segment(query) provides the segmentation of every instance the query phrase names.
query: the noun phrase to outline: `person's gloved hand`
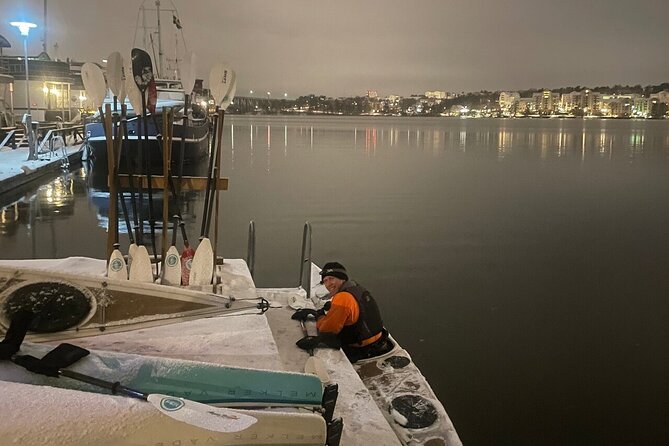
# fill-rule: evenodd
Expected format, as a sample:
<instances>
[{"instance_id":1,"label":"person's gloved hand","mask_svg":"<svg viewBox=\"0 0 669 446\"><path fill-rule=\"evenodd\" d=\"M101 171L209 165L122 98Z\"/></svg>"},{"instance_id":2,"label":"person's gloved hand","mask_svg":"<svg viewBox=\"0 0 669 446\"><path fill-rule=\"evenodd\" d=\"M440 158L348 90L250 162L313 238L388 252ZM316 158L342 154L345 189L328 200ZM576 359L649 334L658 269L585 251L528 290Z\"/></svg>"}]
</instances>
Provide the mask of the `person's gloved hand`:
<instances>
[{"instance_id":1,"label":"person's gloved hand","mask_svg":"<svg viewBox=\"0 0 669 446\"><path fill-rule=\"evenodd\" d=\"M296 345L300 348L304 350L312 350L316 348L325 348L338 349L341 347L341 343L337 336L333 334L327 333L322 333L317 336L306 336L296 342Z\"/></svg>"},{"instance_id":2,"label":"person's gloved hand","mask_svg":"<svg viewBox=\"0 0 669 446\"><path fill-rule=\"evenodd\" d=\"M318 345L320 341L318 336L306 336L296 342L296 345L301 349L309 351L309 350L313 350Z\"/></svg>"},{"instance_id":3,"label":"person's gloved hand","mask_svg":"<svg viewBox=\"0 0 669 446\"><path fill-rule=\"evenodd\" d=\"M302 309L298 310L292 315L291 319L296 320L304 321L308 319L309 316L314 316L312 317L317 318L319 314L320 313L315 310L311 309Z\"/></svg>"}]
</instances>

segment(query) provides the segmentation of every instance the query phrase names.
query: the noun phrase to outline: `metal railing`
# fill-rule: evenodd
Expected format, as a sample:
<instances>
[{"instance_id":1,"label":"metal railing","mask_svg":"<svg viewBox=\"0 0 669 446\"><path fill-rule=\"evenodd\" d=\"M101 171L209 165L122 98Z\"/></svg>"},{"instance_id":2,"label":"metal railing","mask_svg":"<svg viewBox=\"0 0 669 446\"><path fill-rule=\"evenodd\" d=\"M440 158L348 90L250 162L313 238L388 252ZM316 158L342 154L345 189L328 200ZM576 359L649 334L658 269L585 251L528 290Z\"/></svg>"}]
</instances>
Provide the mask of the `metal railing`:
<instances>
[{"instance_id":1,"label":"metal railing","mask_svg":"<svg viewBox=\"0 0 669 446\"><path fill-rule=\"evenodd\" d=\"M9 143L13 151L17 148L16 139L16 134L17 130L18 129L14 128L13 129L8 131L6 135L0 144L0 148L5 147ZM3 130L5 130L4 127Z\"/></svg>"},{"instance_id":2,"label":"metal railing","mask_svg":"<svg viewBox=\"0 0 669 446\"><path fill-rule=\"evenodd\" d=\"M311 299L311 258L312 236L312 229L309 221L307 221L304 226L302 242L300 268L299 288L306 290L306 298ZM254 278L255 257L256 235L254 221L250 221L249 226L247 252L246 262L252 278Z\"/></svg>"},{"instance_id":3,"label":"metal railing","mask_svg":"<svg viewBox=\"0 0 669 446\"><path fill-rule=\"evenodd\" d=\"M254 278L255 253L255 223L251 220L249 224L248 240L247 251L247 257L246 262L250 272L252 278Z\"/></svg>"},{"instance_id":4,"label":"metal railing","mask_svg":"<svg viewBox=\"0 0 669 446\"><path fill-rule=\"evenodd\" d=\"M307 221L304 226L302 243L301 258L300 270L299 287L305 290L307 299L311 299L311 243L312 229L309 221Z\"/></svg>"},{"instance_id":5,"label":"metal railing","mask_svg":"<svg viewBox=\"0 0 669 446\"><path fill-rule=\"evenodd\" d=\"M49 129L45 136L43 138L38 147L37 152L39 154L48 153L52 153L55 151L54 146L54 141L61 141L66 146L67 138L70 137L73 143L77 143L79 138L83 141L84 137L83 136L84 124L75 126L60 128L55 128Z\"/></svg>"}]
</instances>

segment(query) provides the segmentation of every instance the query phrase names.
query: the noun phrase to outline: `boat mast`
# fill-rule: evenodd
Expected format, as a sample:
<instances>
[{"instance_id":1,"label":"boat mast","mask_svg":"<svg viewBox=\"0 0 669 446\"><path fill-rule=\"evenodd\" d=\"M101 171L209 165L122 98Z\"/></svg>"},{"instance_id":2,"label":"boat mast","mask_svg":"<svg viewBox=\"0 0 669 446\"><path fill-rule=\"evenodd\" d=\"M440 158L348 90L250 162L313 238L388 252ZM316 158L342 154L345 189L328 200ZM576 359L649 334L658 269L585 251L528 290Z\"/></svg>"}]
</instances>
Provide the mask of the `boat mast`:
<instances>
[{"instance_id":1,"label":"boat mast","mask_svg":"<svg viewBox=\"0 0 669 446\"><path fill-rule=\"evenodd\" d=\"M158 48L159 56L158 60L158 64L157 77L160 78L162 74L163 62L163 55L162 44L161 33L160 10L160 0L155 1L156 6L157 18L157 28Z\"/></svg>"},{"instance_id":2,"label":"boat mast","mask_svg":"<svg viewBox=\"0 0 669 446\"><path fill-rule=\"evenodd\" d=\"M44 4L43 12L44 14L43 39L42 37L43 48L43 52L47 54L47 0L44 0L43 4Z\"/></svg>"}]
</instances>

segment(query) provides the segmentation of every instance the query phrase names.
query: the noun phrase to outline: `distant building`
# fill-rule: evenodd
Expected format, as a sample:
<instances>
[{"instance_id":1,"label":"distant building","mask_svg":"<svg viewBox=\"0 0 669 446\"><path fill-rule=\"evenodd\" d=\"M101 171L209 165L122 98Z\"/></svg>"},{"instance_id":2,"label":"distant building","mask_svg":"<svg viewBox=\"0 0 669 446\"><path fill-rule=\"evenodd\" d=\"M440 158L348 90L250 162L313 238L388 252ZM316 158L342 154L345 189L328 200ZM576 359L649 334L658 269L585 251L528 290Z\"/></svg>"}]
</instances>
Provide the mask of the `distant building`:
<instances>
[{"instance_id":1,"label":"distant building","mask_svg":"<svg viewBox=\"0 0 669 446\"><path fill-rule=\"evenodd\" d=\"M651 94L650 97L652 99L656 99L660 102L669 104L669 91L664 90L658 93Z\"/></svg>"},{"instance_id":2,"label":"distant building","mask_svg":"<svg viewBox=\"0 0 669 446\"><path fill-rule=\"evenodd\" d=\"M367 97L371 99L373 99L378 98L378 92L375 90L368 90L367 93Z\"/></svg>"},{"instance_id":3,"label":"distant building","mask_svg":"<svg viewBox=\"0 0 669 446\"><path fill-rule=\"evenodd\" d=\"M571 113L580 110L583 114L588 115L599 114L602 102L602 94L588 90L584 90L582 91L576 91L568 93L562 95L560 101L562 109L566 112Z\"/></svg>"},{"instance_id":4,"label":"distant building","mask_svg":"<svg viewBox=\"0 0 669 446\"><path fill-rule=\"evenodd\" d=\"M603 95L602 98L601 112L603 116L618 117L628 117L632 116L634 102L634 98L638 95L618 95L615 94L611 95Z\"/></svg>"},{"instance_id":5,"label":"distant building","mask_svg":"<svg viewBox=\"0 0 669 446\"><path fill-rule=\"evenodd\" d=\"M658 101L657 99L651 98L647 98L635 95L633 102L631 114L632 117L636 117L645 118L650 117L652 112L653 101Z\"/></svg>"},{"instance_id":6,"label":"distant building","mask_svg":"<svg viewBox=\"0 0 669 446\"><path fill-rule=\"evenodd\" d=\"M533 98L518 98L516 108L516 115L522 115L527 114L536 113L536 109L535 102Z\"/></svg>"},{"instance_id":7,"label":"distant building","mask_svg":"<svg viewBox=\"0 0 669 446\"><path fill-rule=\"evenodd\" d=\"M511 116L515 114L517 106L518 101L520 98L520 94L517 92L501 92L498 100L501 112L503 116Z\"/></svg>"},{"instance_id":8,"label":"distant building","mask_svg":"<svg viewBox=\"0 0 669 446\"><path fill-rule=\"evenodd\" d=\"M432 99L445 99L448 97L448 93L443 91L429 91L425 92L425 97Z\"/></svg>"},{"instance_id":9,"label":"distant building","mask_svg":"<svg viewBox=\"0 0 669 446\"><path fill-rule=\"evenodd\" d=\"M545 90L538 93L534 93L532 97L534 100L534 107L536 111L540 114L545 115L551 114L558 110L559 106L560 98L560 93L553 93L549 90Z\"/></svg>"}]
</instances>

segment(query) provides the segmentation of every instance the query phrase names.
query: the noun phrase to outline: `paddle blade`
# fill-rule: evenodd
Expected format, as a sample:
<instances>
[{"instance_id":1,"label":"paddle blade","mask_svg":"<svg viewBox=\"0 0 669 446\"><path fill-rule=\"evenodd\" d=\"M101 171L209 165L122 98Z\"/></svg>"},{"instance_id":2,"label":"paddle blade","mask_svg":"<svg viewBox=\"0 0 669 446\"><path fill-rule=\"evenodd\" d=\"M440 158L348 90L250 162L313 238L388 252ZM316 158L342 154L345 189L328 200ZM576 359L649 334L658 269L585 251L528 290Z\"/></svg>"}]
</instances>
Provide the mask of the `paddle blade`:
<instances>
[{"instance_id":1,"label":"paddle blade","mask_svg":"<svg viewBox=\"0 0 669 446\"><path fill-rule=\"evenodd\" d=\"M154 77L151 58L147 52L138 48L133 48L131 51L132 69L133 79L140 91L145 91Z\"/></svg>"},{"instance_id":2,"label":"paddle blade","mask_svg":"<svg viewBox=\"0 0 669 446\"><path fill-rule=\"evenodd\" d=\"M181 74L182 86L186 94L190 95L193 90L196 76L196 58L195 53L191 52L185 59L187 61L185 66Z\"/></svg>"},{"instance_id":3,"label":"paddle blade","mask_svg":"<svg viewBox=\"0 0 669 446\"><path fill-rule=\"evenodd\" d=\"M121 54L118 52L113 52L108 56L107 63L107 76L109 87L114 95L118 98L119 102L123 103L125 99L125 90L123 87L123 60Z\"/></svg>"},{"instance_id":4,"label":"paddle blade","mask_svg":"<svg viewBox=\"0 0 669 446\"><path fill-rule=\"evenodd\" d=\"M124 84L127 95L133 109L136 115L140 115L142 111L142 98L141 93L133 79L132 70L131 60L127 58L122 61L124 62L123 69L123 76L125 80Z\"/></svg>"},{"instance_id":5,"label":"paddle blade","mask_svg":"<svg viewBox=\"0 0 669 446\"><path fill-rule=\"evenodd\" d=\"M87 62L82 65L81 72L82 81L87 94L96 109L100 107L106 95L107 91L104 75L100 67L93 63Z\"/></svg>"},{"instance_id":6,"label":"paddle blade","mask_svg":"<svg viewBox=\"0 0 669 446\"><path fill-rule=\"evenodd\" d=\"M137 245L135 243L131 243L129 247L128 254L128 263L127 265L128 271L130 270L132 263L134 257L137 249Z\"/></svg>"},{"instance_id":7,"label":"paddle blade","mask_svg":"<svg viewBox=\"0 0 669 446\"><path fill-rule=\"evenodd\" d=\"M211 68L209 78L209 83L210 91L217 105L220 105L225 96L230 89L233 80L232 71L228 65L224 63L218 63Z\"/></svg>"},{"instance_id":8,"label":"paddle blade","mask_svg":"<svg viewBox=\"0 0 669 446\"><path fill-rule=\"evenodd\" d=\"M128 280L128 271L126 263L124 258L122 254L119 249L114 249L109 259L107 275L110 278L120 280Z\"/></svg>"},{"instance_id":9,"label":"paddle blade","mask_svg":"<svg viewBox=\"0 0 669 446\"><path fill-rule=\"evenodd\" d=\"M237 410L215 407L204 404L165 395L155 394L150 394L147 400L163 414L179 421L205 429L216 432L230 433L243 431L257 422L257 418L254 417Z\"/></svg>"},{"instance_id":10,"label":"paddle blade","mask_svg":"<svg viewBox=\"0 0 669 446\"><path fill-rule=\"evenodd\" d=\"M305 364L305 373L314 375L318 376L322 383L329 383L331 380L329 374L325 365L321 359L314 356L310 356Z\"/></svg>"},{"instance_id":11,"label":"paddle blade","mask_svg":"<svg viewBox=\"0 0 669 446\"><path fill-rule=\"evenodd\" d=\"M189 285L190 272L192 268L192 264L193 258L195 253L193 249L189 247L184 247L181 256L181 283L186 286Z\"/></svg>"},{"instance_id":12,"label":"paddle blade","mask_svg":"<svg viewBox=\"0 0 669 446\"><path fill-rule=\"evenodd\" d=\"M232 69L232 80L229 91L226 94L220 104L221 109L226 110L233 100L235 96L236 92L236 72Z\"/></svg>"},{"instance_id":13,"label":"paddle blade","mask_svg":"<svg viewBox=\"0 0 669 446\"><path fill-rule=\"evenodd\" d=\"M178 251L175 246L170 246L166 254L164 265L164 270L161 284L166 285L179 286L181 283L182 274L181 267L182 267L180 257Z\"/></svg>"},{"instance_id":14,"label":"paddle blade","mask_svg":"<svg viewBox=\"0 0 669 446\"><path fill-rule=\"evenodd\" d=\"M153 273L150 258L147 250L145 246L141 245L136 249L130 269L129 278L132 281L149 283L153 283Z\"/></svg>"},{"instance_id":15,"label":"paddle blade","mask_svg":"<svg viewBox=\"0 0 669 446\"><path fill-rule=\"evenodd\" d=\"M213 252L212 246L209 238L203 238L198 246L193 259L189 279L189 285L208 285L212 283L214 269Z\"/></svg>"}]
</instances>

